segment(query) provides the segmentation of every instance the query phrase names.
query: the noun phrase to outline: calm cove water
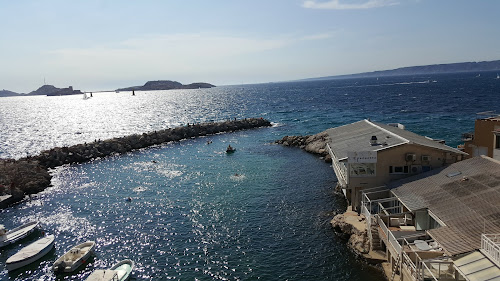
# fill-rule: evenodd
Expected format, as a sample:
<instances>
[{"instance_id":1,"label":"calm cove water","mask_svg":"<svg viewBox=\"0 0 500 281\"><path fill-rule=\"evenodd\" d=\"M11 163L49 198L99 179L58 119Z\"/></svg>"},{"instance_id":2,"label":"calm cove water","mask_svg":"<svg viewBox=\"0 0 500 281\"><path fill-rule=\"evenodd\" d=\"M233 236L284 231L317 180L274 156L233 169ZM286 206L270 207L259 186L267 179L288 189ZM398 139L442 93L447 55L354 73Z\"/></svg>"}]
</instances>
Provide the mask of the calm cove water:
<instances>
[{"instance_id":1,"label":"calm cove water","mask_svg":"<svg viewBox=\"0 0 500 281\"><path fill-rule=\"evenodd\" d=\"M270 144L285 135L311 134L366 118L385 123L402 122L408 130L435 138L445 139L450 146L459 145L461 133L472 131L477 112L491 110L500 112L500 80L494 79L497 73L483 73L479 79L473 74L456 74L408 77L396 77L232 86L196 90L139 92L134 97L129 93L95 93L93 98L84 101L81 96L53 97L17 97L0 99L0 158L17 158L36 154L45 149L178 126L189 123L251 117L263 117L275 123L273 127L224 134L167 144L95 161L91 163L61 167L53 171L53 185L34 200L3 210L0 214L0 221L9 229L31 220L40 220L44 232L56 235L56 248L42 260L20 270L8 273L5 267L6 259L42 233L37 233L21 243L0 250L0 280L83 280L95 269L109 267L121 259L129 258L137 263L131 280L384 280L380 272L358 260L348 249L345 242L336 236L328 223L334 213L343 211L346 207L343 198L333 192L336 179L330 166L321 160L298 149ZM74 245L87 240L95 240L97 244L96 255L87 266L73 275L54 275L49 269L54 260ZM229 156L224 151L229 143L238 150ZM134 198L130 203L124 200L128 197Z\"/></svg>"}]
</instances>

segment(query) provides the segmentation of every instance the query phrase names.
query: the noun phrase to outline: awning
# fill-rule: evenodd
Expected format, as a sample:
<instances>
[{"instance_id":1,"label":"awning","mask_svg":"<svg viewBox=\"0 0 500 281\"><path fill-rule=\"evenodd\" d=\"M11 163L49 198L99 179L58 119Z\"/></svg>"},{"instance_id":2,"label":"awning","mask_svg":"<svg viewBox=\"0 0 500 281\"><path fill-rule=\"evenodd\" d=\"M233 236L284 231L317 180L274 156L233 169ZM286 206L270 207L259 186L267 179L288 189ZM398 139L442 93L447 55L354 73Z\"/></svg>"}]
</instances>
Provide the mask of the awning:
<instances>
[{"instance_id":1,"label":"awning","mask_svg":"<svg viewBox=\"0 0 500 281\"><path fill-rule=\"evenodd\" d=\"M474 251L474 252L456 260L453 262L455 267L461 274L466 280L473 281L500 281L500 268L486 257L482 253L478 251Z\"/></svg>"}]
</instances>

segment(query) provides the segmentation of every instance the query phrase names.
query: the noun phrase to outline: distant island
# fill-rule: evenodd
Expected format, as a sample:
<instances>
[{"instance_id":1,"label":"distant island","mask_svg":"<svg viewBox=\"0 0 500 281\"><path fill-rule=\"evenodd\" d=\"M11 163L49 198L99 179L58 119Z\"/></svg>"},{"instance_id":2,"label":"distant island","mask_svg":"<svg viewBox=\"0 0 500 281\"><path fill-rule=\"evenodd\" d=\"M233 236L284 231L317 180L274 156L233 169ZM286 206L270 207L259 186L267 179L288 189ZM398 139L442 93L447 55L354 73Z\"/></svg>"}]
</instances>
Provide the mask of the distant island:
<instances>
[{"instance_id":1,"label":"distant island","mask_svg":"<svg viewBox=\"0 0 500 281\"><path fill-rule=\"evenodd\" d=\"M74 90L72 86L70 86L66 88L58 88L52 85L44 85L39 88L38 89L27 94L21 94L6 90L4 90L0 91L0 97L17 96L32 96L39 95L54 96L71 95L75 95L82 94L84 93L79 90Z\"/></svg>"},{"instance_id":2,"label":"distant island","mask_svg":"<svg viewBox=\"0 0 500 281\"><path fill-rule=\"evenodd\" d=\"M52 96L73 95L81 95L84 93L79 90L73 90L73 89L72 85L67 88L57 88L51 85L45 85L34 91L29 93L28 95L41 95Z\"/></svg>"},{"instance_id":3,"label":"distant island","mask_svg":"<svg viewBox=\"0 0 500 281\"><path fill-rule=\"evenodd\" d=\"M160 80L156 81L150 81L146 82L143 86L135 86L124 88L117 89L116 91L133 91L131 90L139 91L162 90L183 89L188 89L211 88L216 86L208 83L198 82L200 83L193 83L184 85L176 81L164 80Z\"/></svg>"},{"instance_id":4,"label":"distant island","mask_svg":"<svg viewBox=\"0 0 500 281\"><path fill-rule=\"evenodd\" d=\"M329 80L334 79L357 78L383 77L386 76L397 76L414 75L431 74L454 73L479 72L494 71L500 71L500 60L493 61L473 62L452 63L448 64L441 64L418 66L405 67L389 70L377 71L354 74L331 76L313 78L301 79L297 81L306 81Z\"/></svg>"},{"instance_id":5,"label":"distant island","mask_svg":"<svg viewBox=\"0 0 500 281\"><path fill-rule=\"evenodd\" d=\"M185 89L211 88L216 86L208 83L199 82L201 83L193 83L184 85L176 81L164 80L160 80L158 81L149 81L142 86L134 86L125 88L117 89L116 92L122 91L157 90ZM74 90L72 86L70 86L67 88L58 88L52 85L44 85L36 90L26 94L18 93L12 91L6 90L0 90L0 97L19 96L27 96L42 95L51 96L74 95L83 94L83 92L79 90Z\"/></svg>"}]
</instances>

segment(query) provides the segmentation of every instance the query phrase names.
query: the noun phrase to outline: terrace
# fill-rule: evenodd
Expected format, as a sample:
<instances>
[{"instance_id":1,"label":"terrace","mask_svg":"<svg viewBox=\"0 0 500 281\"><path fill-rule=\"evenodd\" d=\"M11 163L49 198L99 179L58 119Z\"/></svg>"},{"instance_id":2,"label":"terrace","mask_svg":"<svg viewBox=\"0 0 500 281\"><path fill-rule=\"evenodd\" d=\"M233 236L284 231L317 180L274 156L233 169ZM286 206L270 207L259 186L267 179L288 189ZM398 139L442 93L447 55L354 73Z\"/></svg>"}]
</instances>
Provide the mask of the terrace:
<instances>
[{"instance_id":1,"label":"terrace","mask_svg":"<svg viewBox=\"0 0 500 281\"><path fill-rule=\"evenodd\" d=\"M453 264L453 260L445 254L441 245L430 237L425 229L423 229L416 223L415 218L420 214L408 211L400 201L395 197L391 197L392 193L388 190L380 187L364 191L362 195L362 212L366 218L369 227L367 227L370 241L379 240L383 242L388 258L391 262L392 266L392 273L391 280L393 280L397 274L405 276L399 279L414 280L455 280L455 270Z\"/></svg>"}]
</instances>

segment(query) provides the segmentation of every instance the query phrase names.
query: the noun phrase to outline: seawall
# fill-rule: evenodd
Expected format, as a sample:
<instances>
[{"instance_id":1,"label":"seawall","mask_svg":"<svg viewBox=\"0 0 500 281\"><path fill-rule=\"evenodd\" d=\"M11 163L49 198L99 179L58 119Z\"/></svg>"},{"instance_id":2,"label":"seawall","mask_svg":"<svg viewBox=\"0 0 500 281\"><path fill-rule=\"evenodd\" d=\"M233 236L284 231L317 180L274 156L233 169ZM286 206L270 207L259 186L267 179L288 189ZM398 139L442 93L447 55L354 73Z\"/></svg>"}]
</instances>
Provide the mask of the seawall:
<instances>
[{"instance_id":1,"label":"seawall","mask_svg":"<svg viewBox=\"0 0 500 281\"><path fill-rule=\"evenodd\" d=\"M270 121L260 118L247 118L247 119L195 124L174 128L161 130L140 134L136 134L104 140L98 140L94 142L75 145L67 147L58 147L43 151L39 155L18 159L0 159L0 195L12 194L11 203L17 202L23 199L25 195L35 194L42 191L50 185L51 176L48 169L67 164L85 163L98 158L120 154L139 149L170 142L197 137L254 128L271 126Z\"/></svg>"}]
</instances>

